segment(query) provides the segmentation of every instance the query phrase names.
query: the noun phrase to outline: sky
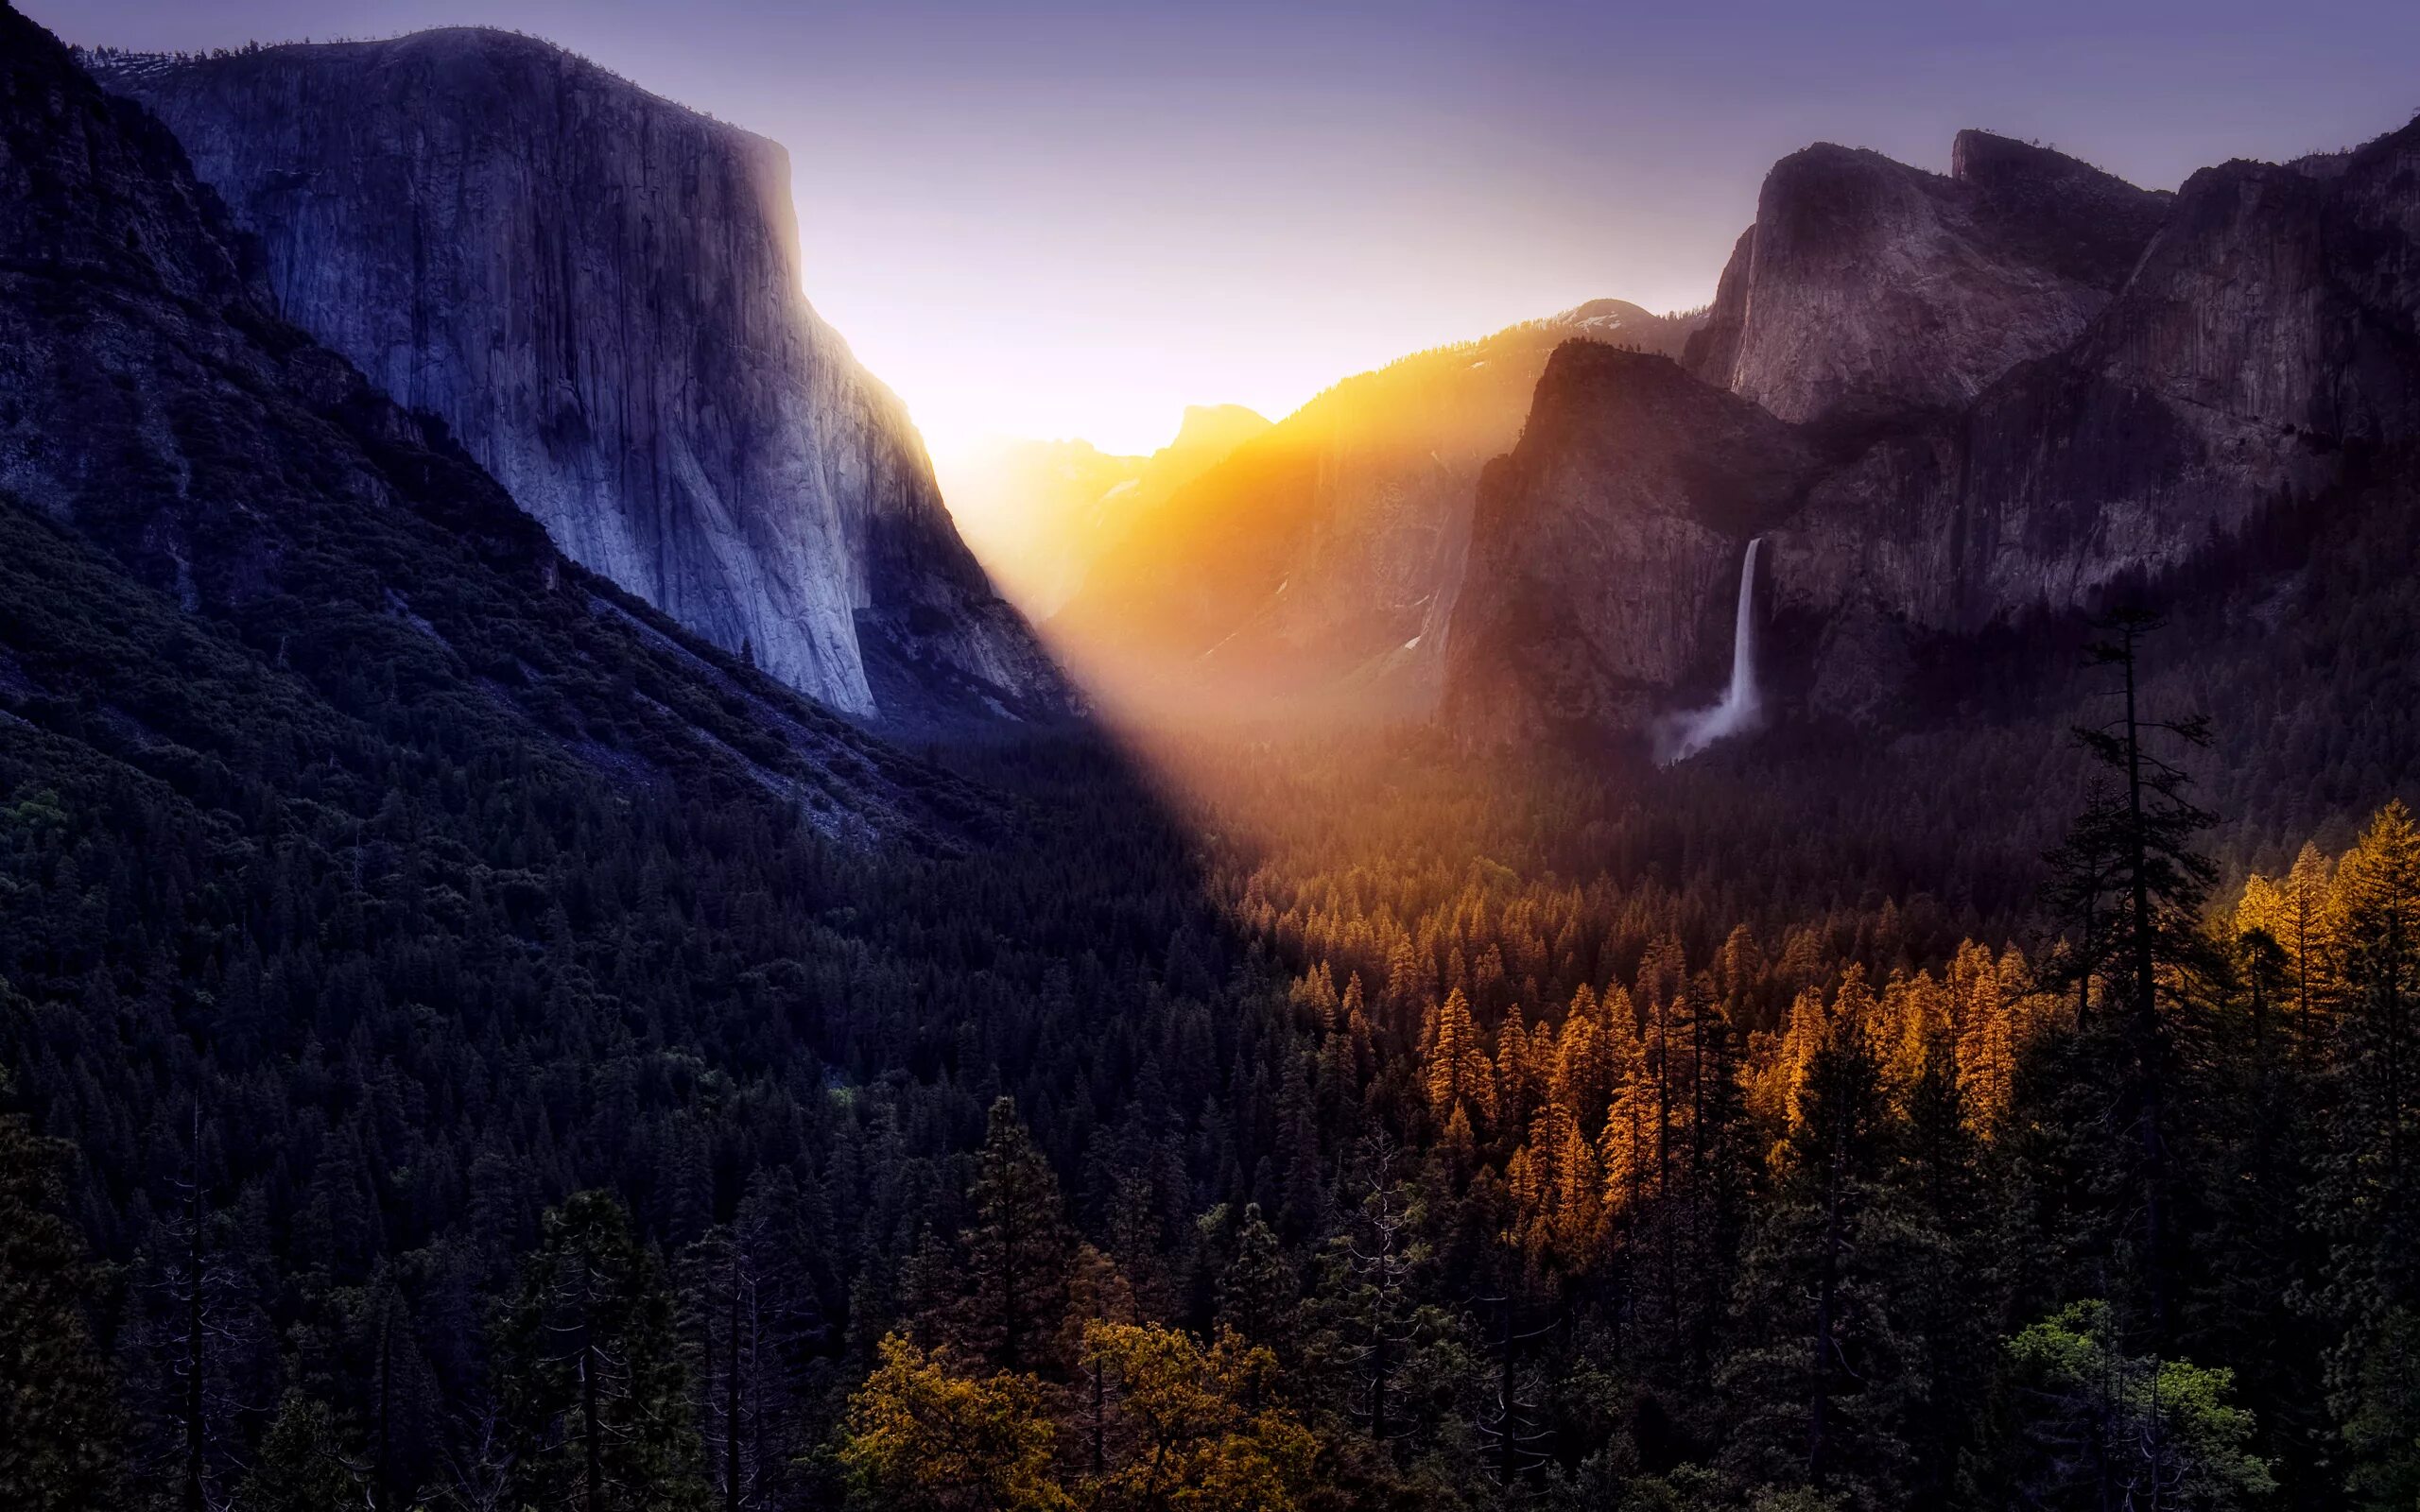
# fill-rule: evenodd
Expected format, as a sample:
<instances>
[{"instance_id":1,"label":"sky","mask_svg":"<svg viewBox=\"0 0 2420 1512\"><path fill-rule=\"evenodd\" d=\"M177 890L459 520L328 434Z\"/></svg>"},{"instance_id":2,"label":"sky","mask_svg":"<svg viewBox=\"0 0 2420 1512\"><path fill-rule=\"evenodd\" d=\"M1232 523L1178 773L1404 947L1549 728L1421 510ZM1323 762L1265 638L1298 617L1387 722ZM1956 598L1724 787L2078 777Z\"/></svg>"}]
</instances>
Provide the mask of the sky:
<instances>
[{"instance_id":1,"label":"sky","mask_svg":"<svg viewBox=\"0 0 2420 1512\"><path fill-rule=\"evenodd\" d=\"M1110 451L1145 452L1166 441L1187 403L1244 403L1276 418L1350 372L1607 295L1662 310L1704 303L1772 160L1814 140L1841 142L1945 170L1952 133L1970 125L2052 144L2148 186L2174 187L2196 167L2238 156L2275 159L2346 146L2399 126L2420 106L2420 7L2408 0L2217 0L1633 5L1512 0L1462 3L970 4L948 0L807 4L747 0L17 0L69 42L182 49L484 23L548 37L661 94L781 141L791 152L809 298L873 370L903 395L942 466L987 436L1082 437Z\"/></svg>"}]
</instances>

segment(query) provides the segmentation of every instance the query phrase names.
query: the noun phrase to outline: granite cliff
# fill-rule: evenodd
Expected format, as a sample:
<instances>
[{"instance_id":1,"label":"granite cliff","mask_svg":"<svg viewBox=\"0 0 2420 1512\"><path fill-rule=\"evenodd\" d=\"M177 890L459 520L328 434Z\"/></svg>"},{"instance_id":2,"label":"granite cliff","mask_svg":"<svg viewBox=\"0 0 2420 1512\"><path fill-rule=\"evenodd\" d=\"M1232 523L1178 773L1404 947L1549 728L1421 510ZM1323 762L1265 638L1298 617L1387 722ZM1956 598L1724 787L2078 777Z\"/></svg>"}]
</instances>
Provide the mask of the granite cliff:
<instances>
[{"instance_id":1,"label":"granite cliff","mask_svg":"<svg viewBox=\"0 0 2420 1512\"><path fill-rule=\"evenodd\" d=\"M1617 730L1715 682L1727 651L1736 567L1750 535L1767 537L1760 566L1775 655L1791 664L1788 700L1824 713L1872 719L1893 703L1916 661L1965 637L2095 608L2121 587L2169 583L2263 529L2290 538L2328 508L2357 507L2377 459L2420 438L2420 125L2348 154L2282 165L2236 162L2194 175L2174 197L2139 192L2068 158L1973 131L1960 136L1947 180L1840 147L1814 147L1776 166L1681 373L1609 375L1599 359L1559 356L1542 381L1529 430L1497 483L1508 497L1481 518L1509 523L1476 545L1450 694L1472 739L1495 740L1552 727ZM1689 382L1757 407L1807 460L1788 501L1756 515L1712 506L1676 480L1729 465L1736 439L1678 406L1665 430L1640 431L1638 389ZM1564 514L1615 538L1588 552L1529 521ZM1648 576L1611 580L1616 560Z\"/></svg>"},{"instance_id":2,"label":"granite cliff","mask_svg":"<svg viewBox=\"0 0 2420 1512\"><path fill-rule=\"evenodd\" d=\"M1776 163L1760 191L1756 220L1734 252L1704 329L1689 342L1685 361L1696 374L1792 421L1888 416L1912 408L1960 408L2014 364L2065 348L2107 303L2164 215L2166 196L2145 192L2057 153L1970 129L1958 135L1945 179L1866 151L1817 144Z\"/></svg>"},{"instance_id":3,"label":"granite cliff","mask_svg":"<svg viewBox=\"0 0 2420 1512\"><path fill-rule=\"evenodd\" d=\"M913 724L979 713L1046 716L1065 707L1064 684L958 538L904 408L805 302L786 156L778 145L677 106L540 41L463 27L383 42L279 46L188 60L107 54L88 60L105 84L152 109L265 250L265 277L278 308L407 407L433 412L571 556L790 685L849 713Z\"/></svg>"},{"instance_id":4,"label":"granite cliff","mask_svg":"<svg viewBox=\"0 0 2420 1512\"><path fill-rule=\"evenodd\" d=\"M0 5L0 759L34 789L91 773L193 806L233 854L270 792L297 794L315 813L369 816L406 781L436 771L511 772L548 791L682 793L771 825L784 812L830 833L863 838L950 830L984 807L957 783L749 668L566 557L436 422L397 406L349 363L281 317L251 244L162 125L132 102L107 95L45 31Z\"/></svg>"}]
</instances>

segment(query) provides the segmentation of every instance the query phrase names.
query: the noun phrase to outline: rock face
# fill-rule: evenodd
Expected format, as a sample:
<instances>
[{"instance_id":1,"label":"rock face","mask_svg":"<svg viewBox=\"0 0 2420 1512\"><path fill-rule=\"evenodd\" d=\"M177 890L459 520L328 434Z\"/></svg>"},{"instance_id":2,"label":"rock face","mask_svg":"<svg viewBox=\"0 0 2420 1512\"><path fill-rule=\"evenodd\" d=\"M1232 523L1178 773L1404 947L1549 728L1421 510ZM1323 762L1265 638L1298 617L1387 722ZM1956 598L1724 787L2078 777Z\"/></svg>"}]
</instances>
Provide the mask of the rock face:
<instances>
[{"instance_id":1,"label":"rock face","mask_svg":"<svg viewBox=\"0 0 2420 1512\"><path fill-rule=\"evenodd\" d=\"M1872 418L1910 408L1960 408L2015 363L2065 348L2108 301L2162 216L2164 199L2054 153L1973 130L1958 136L1948 179L1906 166L1873 152L1819 144L1780 162L1766 178L1755 221L1725 270L1707 329L1687 352L1692 371L1791 421Z\"/></svg>"},{"instance_id":2,"label":"rock face","mask_svg":"<svg viewBox=\"0 0 2420 1512\"><path fill-rule=\"evenodd\" d=\"M1728 649L1716 630L1729 623L1744 541L1798 508L1817 460L1799 430L1740 398L1694 381L1668 358L1573 340L1552 354L1518 447L1488 468L1479 488L1469 575L1455 619L1443 717L1455 728L1491 742L1532 740L1572 727L1636 726L1709 652Z\"/></svg>"},{"instance_id":3,"label":"rock face","mask_svg":"<svg viewBox=\"0 0 2420 1512\"><path fill-rule=\"evenodd\" d=\"M1400 714L1431 712L1442 687L1449 627L1463 580L1481 468L1517 438L1540 373L1557 346L1579 335L1650 352L1677 352L1694 324L1616 301L1600 301L1474 342L1423 352L1337 385L1130 524L1050 626L1065 650L1106 683L1134 697L1197 713L1210 697L1246 713Z\"/></svg>"},{"instance_id":4,"label":"rock face","mask_svg":"<svg viewBox=\"0 0 2420 1512\"><path fill-rule=\"evenodd\" d=\"M906 412L804 302L786 156L779 146L678 107L544 43L494 31L453 28L377 43L283 46L181 62L121 55L90 59L104 82L155 111L267 252L267 278L281 310L406 405L434 412L571 556L796 688L848 713L912 722L977 711L1042 716L1063 707L1064 686L957 537Z\"/></svg>"},{"instance_id":5,"label":"rock face","mask_svg":"<svg viewBox=\"0 0 2420 1512\"><path fill-rule=\"evenodd\" d=\"M899 833L952 823L932 802L953 785L854 726L747 668L564 557L504 490L437 427L373 390L354 367L279 317L251 248L159 121L80 73L65 48L11 9L0 5L0 526L15 584L0 597L0 732L41 769L71 749L144 774L209 805L314 751L313 791L347 802L378 779L373 754L442 744L467 765L502 762L565 782L677 785L723 796L762 791L832 833Z\"/></svg>"},{"instance_id":6,"label":"rock face","mask_svg":"<svg viewBox=\"0 0 2420 1512\"><path fill-rule=\"evenodd\" d=\"M1749 534L1767 535L1759 569L1798 681L1785 696L1823 712L1865 719L1886 709L1920 649L2035 615L2089 610L2123 583L2161 581L2238 540L2261 521L2316 509L2380 451L2420 435L2420 124L2347 155L2282 166L2236 162L2197 174L2174 197L2146 195L2070 160L1977 132L1961 135L1948 180L1841 148L1814 147L1777 165L1685 364L1695 377L1781 421L1808 465L1787 509L1727 517L1670 487L1674 472L1726 465L1736 436L1676 405L1666 435L1641 436L1634 386L1576 381L1581 367L1557 360L1489 520L1503 527L1475 547L1475 565L1450 696L1488 740L1569 724L1619 729L1708 683L1727 644L1732 585L1712 564L1737 561ZM1506 603L1536 629L1483 651L1481 628ZM1634 562L1637 582L1611 593L1600 573ZM1564 515L1619 541L1573 540ZM1596 419L1541 423L1579 404Z\"/></svg>"}]
</instances>

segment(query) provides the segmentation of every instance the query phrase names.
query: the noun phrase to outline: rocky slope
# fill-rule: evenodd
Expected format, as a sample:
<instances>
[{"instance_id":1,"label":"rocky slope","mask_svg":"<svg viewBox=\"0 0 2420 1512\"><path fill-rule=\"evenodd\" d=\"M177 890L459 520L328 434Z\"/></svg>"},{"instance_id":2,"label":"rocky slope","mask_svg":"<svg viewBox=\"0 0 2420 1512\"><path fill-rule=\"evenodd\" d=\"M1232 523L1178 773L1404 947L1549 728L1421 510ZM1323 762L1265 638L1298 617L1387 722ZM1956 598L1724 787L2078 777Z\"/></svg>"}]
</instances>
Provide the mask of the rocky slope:
<instances>
[{"instance_id":1,"label":"rocky slope","mask_svg":"<svg viewBox=\"0 0 2420 1512\"><path fill-rule=\"evenodd\" d=\"M565 557L462 450L369 386L354 367L279 317L254 254L167 131L137 105L105 94L40 27L0 6L0 741L23 771L114 772L113 781L164 784L219 823L246 823L236 793L266 782L313 804L376 806L401 762L422 774L447 765L583 791L678 791L750 825L784 810L835 834L890 835L951 829L970 808L961 787L737 662Z\"/></svg>"},{"instance_id":2,"label":"rocky slope","mask_svg":"<svg viewBox=\"0 0 2420 1512\"><path fill-rule=\"evenodd\" d=\"M1540 372L1559 344L1581 335L1649 352L1678 352L1694 321L1655 315L1619 301L1600 301L1477 341L1423 352L1337 385L1130 524L1050 626L1063 651L1125 696L1198 713L1211 697L1246 712L1421 713L1433 707L1443 678L1447 627L1462 584L1480 469L1517 438Z\"/></svg>"},{"instance_id":3,"label":"rocky slope","mask_svg":"<svg viewBox=\"0 0 2420 1512\"><path fill-rule=\"evenodd\" d=\"M1792 508L1728 523L1692 499L1668 506L1719 539L1729 561L1760 531L1775 656L1790 664L1785 696L1822 712L1870 718L1892 704L1913 664L1962 637L2093 608L2124 584L2169 582L2259 528L2291 535L2364 481L2378 456L2419 437L2420 125L2342 157L2282 166L2237 162L2195 175L2174 198L2143 195L2067 159L1969 131L1959 138L1956 175L1941 180L1870 155L1820 146L1777 166L1686 366L1699 379L1785 421L1812 464ZM1660 565L1625 601L1554 535L1527 528L1474 548L1498 581L1473 609L1472 635L1496 602L1517 600L1539 632L1485 659L1457 659L1457 705L1490 710L1487 730L1621 727L1716 681L1727 648L1733 582L1700 562ZM1664 436L1631 455L1585 443L1589 426L1542 429L1533 419L1495 516L1510 521L1564 508L1638 536L1626 499L1672 471L1725 465L1721 437ZM1597 429L1632 426L1625 395L1603 384L1557 389L1551 370L1538 406L1595 405ZM1629 690L1609 706L1599 685ZM1638 542L1604 552L1653 555Z\"/></svg>"},{"instance_id":4,"label":"rocky slope","mask_svg":"<svg viewBox=\"0 0 2420 1512\"><path fill-rule=\"evenodd\" d=\"M667 102L544 43L468 27L373 43L281 46L185 60L109 54L90 60L105 82L155 111L264 249L277 307L406 405L433 412L571 556L787 683L844 712L912 723L975 711L1046 716L1063 706L1063 687L1019 617L998 599L953 528L908 417L804 301L787 161L781 146Z\"/></svg>"}]
</instances>

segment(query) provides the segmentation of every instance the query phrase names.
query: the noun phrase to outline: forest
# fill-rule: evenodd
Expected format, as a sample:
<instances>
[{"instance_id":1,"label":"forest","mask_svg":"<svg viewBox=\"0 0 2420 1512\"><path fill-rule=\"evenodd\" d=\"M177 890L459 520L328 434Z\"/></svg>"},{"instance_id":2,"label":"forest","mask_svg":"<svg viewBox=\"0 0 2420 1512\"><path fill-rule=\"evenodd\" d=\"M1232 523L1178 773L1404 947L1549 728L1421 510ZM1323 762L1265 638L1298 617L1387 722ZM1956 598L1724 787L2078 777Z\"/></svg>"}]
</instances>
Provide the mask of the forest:
<instances>
[{"instance_id":1,"label":"forest","mask_svg":"<svg viewBox=\"0 0 2420 1512\"><path fill-rule=\"evenodd\" d=\"M2398 1506L2420 1491L2420 1274L2416 1274L2420 827L2396 800L2294 854L2195 805L2208 727L2171 705L2150 625L2118 620L2076 677L2142 688L2138 719L2088 725L1996 837L1965 833L1962 797L1919 803L1881 834L1894 782L1816 803L1836 774L1783 731L1665 780L1562 756L1485 768L1430 731L1367 739L1075 734L935 752L956 776L926 780L994 830L867 850L745 789L598 790L498 734L376 722L333 736L238 682L172 744L76 740L0 720L0 1289L5 1287L0 1500L12 1507L1717 1508ZM337 706L379 711L385 691L323 680ZM118 707L193 692L119 686Z\"/></svg>"}]
</instances>

